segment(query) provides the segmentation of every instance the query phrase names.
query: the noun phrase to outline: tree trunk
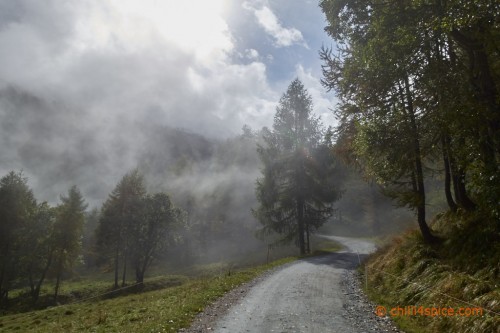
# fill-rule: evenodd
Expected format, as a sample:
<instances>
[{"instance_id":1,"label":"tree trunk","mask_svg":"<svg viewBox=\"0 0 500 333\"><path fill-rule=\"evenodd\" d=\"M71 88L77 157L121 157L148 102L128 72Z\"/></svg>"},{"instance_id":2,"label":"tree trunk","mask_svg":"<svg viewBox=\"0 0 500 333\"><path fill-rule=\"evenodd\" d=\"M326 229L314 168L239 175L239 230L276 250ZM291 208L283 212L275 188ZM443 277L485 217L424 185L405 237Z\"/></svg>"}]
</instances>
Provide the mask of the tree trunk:
<instances>
[{"instance_id":1,"label":"tree trunk","mask_svg":"<svg viewBox=\"0 0 500 333\"><path fill-rule=\"evenodd\" d=\"M455 178L457 191L458 191L459 204L467 211L472 211L475 209L475 205L472 201L467 194L466 188L465 185L465 173L464 169L460 167L457 172L457 177Z\"/></svg>"},{"instance_id":2,"label":"tree trunk","mask_svg":"<svg viewBox=\"0 0 500 333\"><path fill-rule=\"evenodd\" d=\"M4 286L3 287L3 282L5 274L5 265L6 264L2 263L2 268L0 272L0 301L3 294Z\"/></svg>"},{"instance_id":3,"label":"tree trunk","mask_svg":"<svg viewBox=\"0 0 500 333\"><path fill-rule=\"evenodd\" d=\"M300 255L304 255L306 252L305 246L304 231L304 204L303 199L300 198L297 202L298 232L298 238L300 250Z\"/></svg>"},{"instance_id":4,"label":"tree trunk","mask_svg":"<svg viewBox=\"0 0 500 333\"><path fill-rule=\"evenodd\" d=\"M309 235L309 224L310 223L306 222L306 253L311 253L311 247Z\"/></svg>"},{"instance_id":5,"label":"tree trunk","mask_svg":"<svg viewBox=\"0 0 500 333\"><path fill-rule=\"evenodd\" d=\"M454 200L453 199L451 192L451 176L450 165L448 156L449 152L447 141L444 135L443 135L441 140L442 142L442 149L444 166L445 176L445 184L444 189L447 202L447 203L449 207L452 212L456 212L457 210L457 206Z\"/></svg>"},{"instance_id":6,"label":"tree trunk","mask_svg":"<svg viewBox=\"0 0 500 333\"><path fill-rule=\"evenodd\" d=\"M457 167L455 160L450 154L448 157L450 168L451 173L451 177L453 181L453 186L455 197L456 202L458 206L466 210L466 211L470 211L474 210L475 206L474 202L468 197L465 185L465 170L461 167ZM461 144L466 144L463 142L458 142ZM463 139L460 140L463 141Z\"/></svg>"},{"instance_id":7,"label":"tree trunk","mask_svg":"<svg viewBox=\"0 0 500 333\"><path fill-rule=\"evenodd\" d=\"M460 194L458 185L460 181L459 182L458 169L454 159L452 155L448 155L448 160L450 167L450 171L453 189L454 194L456 202L458 206L461 206L461 194Z\"/></svg>"},{"instance_id":8,"label":"tree trunk","mask_svg":"<svg viewBox=\"0 0 500 333\"><path fill-rule=\"evenodd\" d=\"M479 131L479 144L484 165L484 170L487 177L498 174L498 163L495 155L500 153L500 144L498 141L498 134L500 130L500 107L498 103L498 89L494 78L492 74L491 66L486 47L483 41L474 36L467 35L467 34L455 29L450 32L452 37L467 54L469 59L469 79L471 87L475 90L475 97L478 103L485 106L487 111L484 115L484 119L487 125L487 129ZM483 27L478 26L481 31Z\"/></svg>"},{"instance_id":9,"label":"tree trunk","mask_svg":"<svg viewBox=\"0 0 500 333\"><path fill-rule=\"evenodd\" d=\"M119 270L119 248L118 245L115 253L114 266L114 288L116 289L118 288Z\"/></svg>"},{"instance_id":10,"label":"tree trunk","mask_svg":"<svg viewBox=\"0 0 500 333\"><path fill-rule=\"evenodd\" d=\"M9 296L8 294L9 290L7 289L5 289L1 292L0 297L0 305L3 307L7 308L9 305Z\"/></svg>"},{"instance_id":11,"label":"tree trunk","mask_svg":"<svg viewBox=\"0 0 500 333\"><path fill-rule=\"evenodd\" d=\"M33 298L33 296L35 292L35 287L33 275L32 269L32 265L30 265L30 268L28 270L28 276L30 288L30 294Z\"/></svg>"},{"instance_id":12,"label":"tree trunk","mask_svg":"<svg viewBox=\"0 0 500 333\"><path fill-rule=\"evenodd\" d=\"M56 283L54 293L54 302L57 303L58 292L59 290L62 272L63 266L63 258L61 253L61 258L59 259L56 276Z\"/></svg>"},{"instance_id":13,"label":"tree trunk","mask_svg":"<svg viewBox=\"0 0 500 333\"><path fill-rule=\"evenodd\" d=\"M136 266L136 282L138 283L142 283L144 278L145 272L151 263L153 259L153 251L154 245L152 245L152 247L148 250L146 254L142 265L138 264ZM137 269L139 269L140 273L140 280L138 279L137 274Z\"/></svg>"},{"instance_id":14,"label":"tree trunk","mask_svg":"<svg viewBox=\"0 0 500 333\"><path fill-rule=\"evenodd\" d=\"M136 269L136 282L137 284L142 283L143 283L144 277L144 271L143 271L140 269Z\"/></svg>"},{"instance_id":15,"label":"tree trunk","mask_svg":"<svg viewBox=\"0 0 500 333\"><path fill-rule=\"evenodd\" d=\"M50 267L52 260L53 255L53 251L51 251L48 258L47 263L44 269L40 278L37 283L36 287L35 288L33 293L32 291L32 299L34 304L37 302L39 297L41 286L42 285L48 271Z\"/></svg>"},{"instance_id":16,"label":"tree trunk","mask_svg":"<svg viewBox=\"0 0 500 333\"><path fill-rule=\"evenodd\" d=\"M3 253L7 255L3 257L0 275L0 306L4 300L7 302L8 295L8 291L9 287L7 285L6 287L8 280L8 272L7 268L8 260L8 256L10 255L9 250L9 244L5 245L4 244Z\"/></svg>"},{"instance_id":17,"label":"tree trunk","mask_svg":"<svg viewBox=\"0 0 500 333\"><path fill-rule=\"evenodd\" d=\"M413 101L410 88L408 77L405 75L405 88L407 103L407 109L412 130L413 148L415 168L415 177L416 193L418 197L417 204L417 218L419 227L425 242L430 243L434 241L434 237L431 233L426 221L426 209L425 205L426 203L424 181L423 170L421 158L421 153L418 128L416 121L413 105Z\"/></svg>"},{"instance_id":18,"label":"tree trunk","mask_svg":"<svg viewBox=\"0 0 500 333\"><path fill-rule=\"evenodd\" d=\"M148 261L146 257L142 265L139 263L136 264L136 284L143 283L144 279L145 272L147 268L148 264Z\"/></svg>"},{"instance_id":19,"label":"tree trunk","mask_svg":"<svg viewBox=\"0 0 500 333\"><path fill-rule=\"evenodd\" d=\"M127 264L127 252L126 250L125 255L123 261L123 266L122 281L121 286L124 287L126 282Z\"/></svg>"}]
</instances>

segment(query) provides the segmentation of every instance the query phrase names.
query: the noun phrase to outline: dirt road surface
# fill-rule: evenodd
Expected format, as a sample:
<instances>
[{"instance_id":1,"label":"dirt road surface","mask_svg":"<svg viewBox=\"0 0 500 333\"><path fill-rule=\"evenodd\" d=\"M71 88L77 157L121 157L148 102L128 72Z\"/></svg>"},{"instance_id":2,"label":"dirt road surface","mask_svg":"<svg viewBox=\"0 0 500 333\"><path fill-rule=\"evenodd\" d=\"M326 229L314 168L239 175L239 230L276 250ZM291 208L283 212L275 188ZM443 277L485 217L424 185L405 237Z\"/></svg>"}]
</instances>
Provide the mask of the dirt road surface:
<instances>
[{"instance_id":1,"label":"dirt road surface","mask_svg":"<svg viewBox=\"0 0 500 333\"><path fill-rule=\"evenodd\" d=\"M349 295L361 292L346 290L346 276L352 276L355 269L364 256L375 250L375 246L370 242L362 240L335 236L324 236L340 243L344 246L343 250L337 253L300 260L277 271L251 287L246 296L236 302L209 330L213 332L253 332L257 333L270 332L316 332L320 333L331 332L353 333L389 331L378 327L370 306L349 305L353 302L358 304L357 298L353 300ZM364 321L366 325L360 325L359 321ZM374 320L374 325L370 324L369 320Z\"/></svg>"}]
</instances>

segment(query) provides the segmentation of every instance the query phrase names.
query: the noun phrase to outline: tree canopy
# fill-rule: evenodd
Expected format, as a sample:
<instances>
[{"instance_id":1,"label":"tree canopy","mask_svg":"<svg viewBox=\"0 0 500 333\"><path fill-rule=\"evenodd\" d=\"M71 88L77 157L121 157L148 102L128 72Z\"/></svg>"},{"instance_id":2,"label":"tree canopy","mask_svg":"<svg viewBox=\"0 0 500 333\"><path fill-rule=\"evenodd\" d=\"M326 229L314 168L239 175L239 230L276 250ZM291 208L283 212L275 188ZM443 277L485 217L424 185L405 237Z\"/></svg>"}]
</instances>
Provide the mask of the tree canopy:
<instances>
[{"instance_id":1,"label":"tree canopy","mask_svg":"<svg viewBox=\"0 0 500 333\"><path fill-rule=\"evenodd\" d=\"M340 102L337 112L340 122L339 131L340 141L347 146L343 150L386 189L386 193L417 212L420 229L428 242L433 239L427 226L425 214L425 178L431 176L431 168L444 170L445 178L444 194L451 209L472 210L479 207L498 219L500 214L497 208L500 196L498 177L498 165L500 157L500 116L498 86L500 75L499 41L500 26L497 19L500 12L500 4L495 1L357 1L323 0L320 4L329 24L325 29L338 45L335 49L323 48L320 53L323 63L323 85L336 92Z\"/></svg>"}]
</instances>

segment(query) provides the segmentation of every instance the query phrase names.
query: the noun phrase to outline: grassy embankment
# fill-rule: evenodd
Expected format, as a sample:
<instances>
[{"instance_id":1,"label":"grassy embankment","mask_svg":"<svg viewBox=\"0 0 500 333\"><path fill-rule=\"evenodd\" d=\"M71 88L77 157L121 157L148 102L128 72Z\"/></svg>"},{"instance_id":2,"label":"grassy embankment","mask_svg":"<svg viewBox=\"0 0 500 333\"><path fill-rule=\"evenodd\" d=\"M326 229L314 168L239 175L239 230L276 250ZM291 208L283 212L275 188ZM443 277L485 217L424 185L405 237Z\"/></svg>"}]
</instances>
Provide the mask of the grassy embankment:
<instances>
[{"instance_id":1,"label":"grassy embankment","mask_svg":"<svg viewBox=\"0 0 500 333\"><path fill-rule=\"evenodd\" d=\"M284 258L268 264L246 269L233 271L225 270L218 274L189 278L182 276L157 277L146 281L146 286L162 285L167 286L159 290L138 292L107 299L94 299L47 309L4 316L0 318L0 332L16 331L21 332L49 332L53 333L64 332L174 332L183 327L187 327L197 313L220 296L239 285L252 279L270 268L295 260L297 258ZM87 287L83 284L78 285L68 283L66 289L72 288L74 292L84 288L89 288L93 287L96 292L96 285L92 283ZM178 285L167 287L172 284Z\"/></svg>"},{"instance_id":2,"label":"grassy embankment","mask_svg":"<svg viewBox=\"0 0 500 333\"><path fill-rule=\"evenodd\" d=\"M298 257L288 257L265 264L248 268L234 269L231 265L223 264L207 265L193 277L181 275L160 276L146 280L142 291L128 289L117 295L108 295L87 299L93 295L99 295L109 291L110 281L83 280L63 283L62 299L68 302L77 301L64 305L40 310L0 316L0 332L48 332L52 333L67 332L175 332L184 327L188 327L196 315L208 305L228 291L256 277L271 268L296 260ZM320 240L313 249L318 254L334 251L339 248L338 244L330 241Z\"/></svg>"},{"instance_id":3,"label":"grassy embankment","mask_svg":"<svg viewBox=\"0 0 500 333\"><path fill-rule=\"evenodd\" d=\"M441 238L437 244L429 245L424 243L419 232L413 231L395 239L369 258L365 264L368 272L368 295L375 303L385 306L389 312L391 308L409 306L466 308L483 307L483 316L403 316L393 317L398 325L407 333L467 332L476 333L500 332L500 234L495 221L488 221L479 214L458 214L446 213L438 216L432 225L434 232Z\"/></svg>"}]
</instances>

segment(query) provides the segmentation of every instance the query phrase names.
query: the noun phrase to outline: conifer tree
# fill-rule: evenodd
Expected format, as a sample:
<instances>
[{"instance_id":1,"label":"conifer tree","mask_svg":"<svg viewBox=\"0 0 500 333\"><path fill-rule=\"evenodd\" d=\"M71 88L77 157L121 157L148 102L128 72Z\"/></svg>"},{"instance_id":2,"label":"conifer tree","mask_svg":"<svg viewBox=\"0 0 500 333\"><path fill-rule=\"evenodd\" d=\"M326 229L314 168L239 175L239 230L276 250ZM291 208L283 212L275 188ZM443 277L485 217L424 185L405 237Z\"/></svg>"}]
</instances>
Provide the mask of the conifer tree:
<instances>
[{"instance_id":1,"label":"conifer tree","mask_svg":"<svg viewBox=\"0 0 500 333\"><path fill-rule=\"evenodd\" d=\"M257 180L256 194L260 205L253 213L263 225L262 233L271 233L275 232L282 235L278 243L287 243L295 240L300 249L301 255L310 251L309 235L322 225L334 213L333 204L340 197L340 193L334 185L334 174L331 169L335 166L330 147L322 139L323 135L320 120L312 114L312 99L299 79L295 79L289 86L286 92L281 98L277 108L272 131L268 129L263 129L263 137L265 144L258 147L258 152L264 167L262 171L262 178Z\"/></svg>"},{"instance_id":2,"label":"conifer tree","mask_svg":"<svg viewBox=\"0 0 500 333\"><path fill-rule=\"evenodd\" d=\"M80 254L85 212L87 206L78 188L74 186L69 189L67 196L61 196L61 203L56 210L56 217L52 239L54 246L56 284L54 292L54 298L56 302L63 272L74 264Z\"/></svg>"}]
</instances>

